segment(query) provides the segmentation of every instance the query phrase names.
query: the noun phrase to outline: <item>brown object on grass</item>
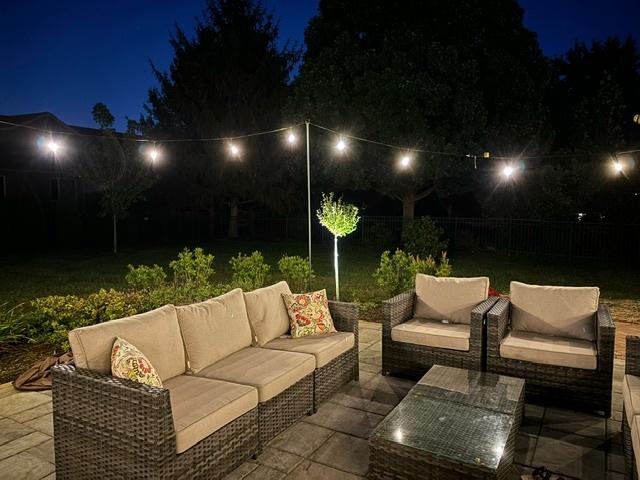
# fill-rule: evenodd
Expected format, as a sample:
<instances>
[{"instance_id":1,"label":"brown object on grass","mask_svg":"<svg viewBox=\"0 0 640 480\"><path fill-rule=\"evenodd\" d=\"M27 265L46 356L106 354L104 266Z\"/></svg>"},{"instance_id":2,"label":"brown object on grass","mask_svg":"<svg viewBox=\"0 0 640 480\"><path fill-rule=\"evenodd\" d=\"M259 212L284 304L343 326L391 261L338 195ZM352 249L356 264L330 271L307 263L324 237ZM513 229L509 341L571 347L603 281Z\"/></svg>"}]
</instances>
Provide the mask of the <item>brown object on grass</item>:
<instances>
[{"instance_id":1,"label":"brown object on grass","mask_svg":"<svg viewBox=\"0 0 640 480\"><path fill-rule=\"evenodd\" d=\"M50 390L52 386L51 368L55 365L63 365L72 363L73 359L73 353L69 352L59 356L48 356L32 365L29 369L17 377L13 384L15 389L29 391L35 391Z\"/></svg>"}]
</instances>

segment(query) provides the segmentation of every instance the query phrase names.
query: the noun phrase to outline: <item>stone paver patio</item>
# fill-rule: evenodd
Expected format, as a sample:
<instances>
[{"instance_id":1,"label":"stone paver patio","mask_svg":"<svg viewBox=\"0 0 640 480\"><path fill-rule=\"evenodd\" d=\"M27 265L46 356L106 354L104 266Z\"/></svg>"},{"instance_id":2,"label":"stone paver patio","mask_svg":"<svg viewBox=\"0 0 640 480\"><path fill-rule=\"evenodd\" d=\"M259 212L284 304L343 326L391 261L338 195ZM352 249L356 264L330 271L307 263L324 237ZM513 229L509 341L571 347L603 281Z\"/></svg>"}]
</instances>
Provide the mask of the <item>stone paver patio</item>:
<instances>
[{"instance_id":1,"label":"stone paver patio","mask_svg":"<svg viewBox=\"0 0 640 480\"><path fill-rule=\"evenodd\" d=\"M351 480L366 476L368 465L367 437L373 429L403 397L414 382L381 375L381 333L379 323L360 322L360 383L347 385L314 415L305 417L273 440L257 459L246 462L229 476L228 480L247 480L294 479ZM532 466L543 465L570 478L620 480L624 478L624 461L621 444L620 426L622 403L621 385L624 367L624 361L616 358L614 370L613 417L607 420L587 414L533 405L526 405L525 420L517 440L516 464L512 478L517 479L520 473L530 472ZM42 393L35 392L17 393L10 384L0 385L0 476L4 479L55 479L53 436L50 392Z\"/></svg>"}]
</instances>

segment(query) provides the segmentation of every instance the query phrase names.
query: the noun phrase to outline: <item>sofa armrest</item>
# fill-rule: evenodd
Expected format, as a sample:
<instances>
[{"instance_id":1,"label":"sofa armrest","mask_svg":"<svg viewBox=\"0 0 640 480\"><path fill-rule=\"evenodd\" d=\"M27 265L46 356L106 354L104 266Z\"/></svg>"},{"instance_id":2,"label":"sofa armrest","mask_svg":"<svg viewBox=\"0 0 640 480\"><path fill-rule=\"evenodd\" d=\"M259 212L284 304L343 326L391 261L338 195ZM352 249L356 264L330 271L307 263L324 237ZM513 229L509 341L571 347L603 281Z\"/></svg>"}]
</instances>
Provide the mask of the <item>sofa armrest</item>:
<instances>
[{"instance_id":1,"label":"sofa armrest","mask_svg":"<svg viewBox=\"0 0 640 480\"><path fill-rule=\"evenodd\" d=\"M625 374L640 376L640 336L626 336L626 353L625 370Z\"/></svg>"},{"instance_id":2,"label":"sofa armrest","mask_svg":"<svg viewBox=\"0 0 640 480\"><path fill-rule=\"evenodd\" d=\"M359 307L356 303L333 301L329 300L329 307L335 328L339 331L348 332L353 332L355 336L355 344L358 345Z\"/></svg>"},{"instance_id":3,"label":"sofa armrest","mask_svg":"<svg viewBox=\"0 0 640 480\"><path fill-rule=\"evenodd\" d=\"M415 290L412 289L399 294L387 300L383 301L383 318L382 322L384 335L390 335L392 329L396 326L412 318L415 298Z\"/></svg>"},{"instance_id":4,"label":"sofa armrest","mask_svg":"<svg viewBox=\"0 0 640 480\"><path fill-rule=\"evenodd\" d=\"M470 337L470 347L472 348L476 347L482 350L483 342L484 322L488 313L498 300L498 297L488 297L487 299L479 303L471 312Z\"/></svg>"},{"instance_id":5,"label":"sofa armrest","mask_svg":"<svg viewBox=\"0 0 640 480\"><path fill-rule=\"evenodd\" d=\"M507 332L510 319L510 301L506 298L500 298L487 313L487 355L496 358L500 358L500 345Z\"/></svg>"},{"instance_id":6,"label":"sofa armrest","mask_svg":"<svg viewBox=\"0 0 640 480\"><path fill-rule=\"evenodd\" d=\"M611 316L608 305L600 304L596 314L597 338L598 369L602 371L612 371L613 367L614 352L615 346L615 325Z\"/></svg>"},{"instance_id":7,"label":"sofa armrest","mask_svg":"<svg viewBox=\"0 0 640 480\"><path fill-rule=\"evenodd\" d=\"M65 436L73 436L98 438L105 449L116 449L134 454L143 463L162 466L166 460L176 454L175 432L170 402L170 394L168 390L147 385L85 369L81 369L68 365L57 365L52 368L53 381L52 393L54 424L56 442L65 442Z\"/></svg>"}]
</instances>

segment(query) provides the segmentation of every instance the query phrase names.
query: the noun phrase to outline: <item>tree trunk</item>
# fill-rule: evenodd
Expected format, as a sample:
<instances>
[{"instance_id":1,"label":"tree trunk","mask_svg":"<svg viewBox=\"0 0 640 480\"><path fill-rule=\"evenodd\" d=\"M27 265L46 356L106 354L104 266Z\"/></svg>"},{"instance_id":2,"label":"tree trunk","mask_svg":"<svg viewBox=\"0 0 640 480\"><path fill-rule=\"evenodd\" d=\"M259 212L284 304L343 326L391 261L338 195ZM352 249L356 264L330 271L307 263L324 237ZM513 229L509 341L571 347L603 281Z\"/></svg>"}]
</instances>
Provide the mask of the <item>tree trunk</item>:
<instances>
[{"instance_id":1,"label":"tree trunk","mask_svg":"<svg viewBox=\"0 0 640 480\"><path fill-rule=\"evenodd\" d=\"M228 238L233 239L238 239L238 224L239 206L237 198L232 198L230 202L230 213L228 233Z\"/></svg>"},{"instance_id":2,"label":"tree trunk","mask_svg":"<svg viewBox=\"0 0 640 480\"><path fill-rule=\"evenodd\" d=\"M208 209L208 224L207 228L208 232L207 231L209 240L214 240L216 235L216 214L214 205L210 205Z\"/></svg>"},{"instance_id":3,"label":"tree trunk","mask_svg":"<svg viewBox=\"0 0 640 480\"><path fill-rule=\"evenodd\" d=\"M117 218L115 214L112 215L113 236L113 254L117 253Z\"/></svg>"},{"instance_id":4,"label":"tree trunk","mask_svg":"<svg viewBox=\"0 0 640 480\"><path fill-rule=\"evenodd\" d=\"M411 191L412 192L405 192L402 197L403 209L403 220L402 227L404 232L408 226L412 223L414 218L415 198L415 192Z\"/></svg>"},{"instance_id":5,"label":"tree trunk","mask_svg":"<svg viewBox=\"0 0 640 480\"><path fill-rule=\"evenodd\" d=\"M336 301L340 301L339 282L339 277L338 254L338 237L334 235L334 261L335 283L335 295Z\"/></svg>"}]
</instances>

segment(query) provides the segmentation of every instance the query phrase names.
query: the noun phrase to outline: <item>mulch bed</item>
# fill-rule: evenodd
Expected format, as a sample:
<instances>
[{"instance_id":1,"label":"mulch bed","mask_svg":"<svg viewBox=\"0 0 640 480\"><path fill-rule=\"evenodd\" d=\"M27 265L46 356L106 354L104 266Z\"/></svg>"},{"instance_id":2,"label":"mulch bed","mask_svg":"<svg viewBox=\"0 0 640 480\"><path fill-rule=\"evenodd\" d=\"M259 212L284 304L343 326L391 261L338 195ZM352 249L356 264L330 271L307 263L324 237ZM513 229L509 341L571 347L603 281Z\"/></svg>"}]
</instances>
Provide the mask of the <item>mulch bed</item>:
<instances>
[{"instance_id":1,"label":"mulch bed","mask_svg":"<svg viewBox=\"0 0 640 480\"><path fill-rule=\"evenodd\" d=\"M47 356L54 354L54 349L51 345L43 344L24 343L11 346L4 346L0 351L0 384L13 381L17 376L25 371L36 362Z\"/></svg>"}]
</instances>

